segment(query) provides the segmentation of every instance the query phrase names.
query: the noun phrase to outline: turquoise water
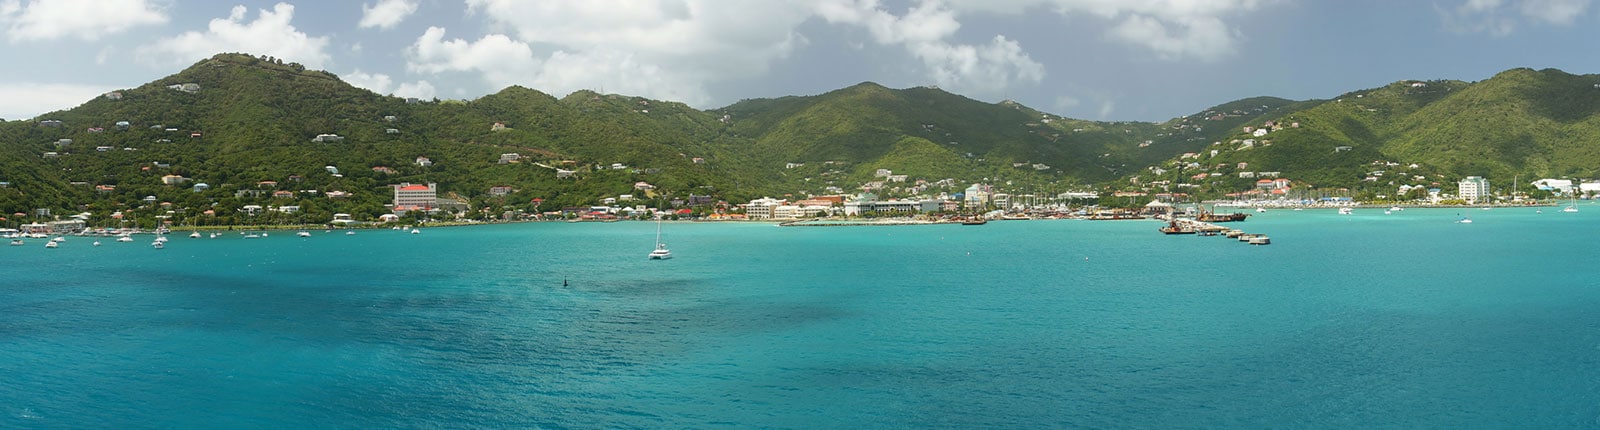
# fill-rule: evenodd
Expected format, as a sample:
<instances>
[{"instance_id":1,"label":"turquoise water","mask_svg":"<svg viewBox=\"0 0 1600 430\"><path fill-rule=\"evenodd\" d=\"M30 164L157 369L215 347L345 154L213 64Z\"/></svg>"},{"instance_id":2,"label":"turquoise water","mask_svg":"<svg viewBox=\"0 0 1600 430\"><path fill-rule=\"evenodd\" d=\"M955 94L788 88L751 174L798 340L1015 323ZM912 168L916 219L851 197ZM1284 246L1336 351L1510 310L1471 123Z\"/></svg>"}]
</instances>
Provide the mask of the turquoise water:
<instances>
[{"instance_id":1,"label":"turquoise water","mask_svg":"<svg viewBox=\"0 0 1600 430\"><path fill-rule=\"evenodd\" d=\"M1274 245L1253 247L1223 237L1161 236L1154 221L999 221L980 226L781 228L765 224L668 223L664 233L676 259L647 262L657 226L649 223L547 223L427 229L417 236L389 230L263 238L173 239L166 250L150 250L147 239L92 248L87 238L70 238L60 249L44 249L39 240L0 251L0 428L1009 428L1600 427L1600 205L1575 214L1535 209L1359 211L1346 217L1327 211L1272 211L1236 226L1273 237Z\"/></svg>"}]
</instances>

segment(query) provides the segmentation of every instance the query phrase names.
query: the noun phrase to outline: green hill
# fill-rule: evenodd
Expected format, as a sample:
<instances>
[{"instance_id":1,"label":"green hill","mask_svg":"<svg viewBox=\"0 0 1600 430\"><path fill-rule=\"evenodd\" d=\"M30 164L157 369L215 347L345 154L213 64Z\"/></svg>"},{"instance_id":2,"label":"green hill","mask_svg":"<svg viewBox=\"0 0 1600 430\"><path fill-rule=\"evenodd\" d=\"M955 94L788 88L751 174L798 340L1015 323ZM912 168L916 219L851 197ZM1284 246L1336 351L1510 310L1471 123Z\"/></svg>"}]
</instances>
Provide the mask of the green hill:
<instances>
[{"instance_id":1,"label":"green hill","mask_svg":"<svg viewBox=\"0 0 1600 430\"><path fill-rule=\"evenodd\" d=\"M655 208L695 194L738 203L757 197L854 193L866 188L887 197L955 191L977 181L1019 190L1062 190L1091 186L1115 188L1137 183L1187 184L1204 195L1249 189L1255 181L1238 173L1274 171L1306 185L1380 190L1411 182L1448 182L1463 175L1595 176L1600 158L1600 77L1516 68L1481 82L1404 81L1327 100L1299 101L1262 97L1234 101L1162 123L1085 121L1044 113L1013 102L985 103L929 87L894 89L867 82L819 95L745 100L720 109L700 110L675 102L582 91L560 98L517 86L470 101L405 100L352 87L331 74L264 57L222 53L160 80L27 121L0 122L0 210L13 223L42 207L56 213L123 214L148 226L161 218L203 223L325 221L338 211L364 219L389 212L392 184L437 182L443 195L466 200L477 213L589 206L627 193ZM299 207L299 212L243 210L250 205ZM1253 136L1245 128L1270 128L1265 136Z\"/></svg>"},{"instance_id":2,"label":"green hill","mask_svg":"<svg viewBox=\"0 0 1600 430\"><path fill-rule=\"evenodd\" d=\"M1160 163L1168 173L1152 178L1200 185L1202 190L1214 194L1248 189L1255 178L1239 178L1241 172L1276 172L1299 183L1324 188L1343 188L1378 195L1392 192L1400 185L1440 186L1450 190L1459 178L1473 174L1507 182L1516 177L1530 180L1540 177L1596 177L1600 172L1600 90L1600 75L1572 75L1558 70L1512 69L1480 82L1448 81L1399 81L1383 87L1352 92L1327 101L1297 103L1230 129L1230 135L1208 149L1219 153L1188 160L1173 159ZM1271 120L1278 127L1261 137L1244 132L1243 126L1264 127ZM1196 173L1221 173L1202 182L1192 179Z\"/></svg>"}]
</instances>

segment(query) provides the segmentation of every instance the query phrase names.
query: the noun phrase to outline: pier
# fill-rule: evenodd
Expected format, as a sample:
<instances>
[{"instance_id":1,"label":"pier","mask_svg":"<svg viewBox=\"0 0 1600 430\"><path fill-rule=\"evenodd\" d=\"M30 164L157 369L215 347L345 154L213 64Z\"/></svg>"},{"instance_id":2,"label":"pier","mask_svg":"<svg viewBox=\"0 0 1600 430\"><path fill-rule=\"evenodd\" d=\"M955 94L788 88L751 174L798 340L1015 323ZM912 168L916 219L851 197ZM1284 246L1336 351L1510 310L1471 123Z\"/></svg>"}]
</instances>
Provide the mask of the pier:
<instances>
[{"instance_id":1,"label":"pier","mask_svg":"<svg viewBox=\"0 0 1600 430\"><path fill-rule=\"evenodd\" d=\"M1271 243L1271 238L1264 234L1255 234L1247 233L1242 230L1187 218L1165 217L1157 218L1167 220L1168 224L1158 230L1165 234L1193 234L1201 236L1222 236L1226 238L1236 239L1240 242L1252 245L1267 245Z\"/></svg>"}]
</instances>

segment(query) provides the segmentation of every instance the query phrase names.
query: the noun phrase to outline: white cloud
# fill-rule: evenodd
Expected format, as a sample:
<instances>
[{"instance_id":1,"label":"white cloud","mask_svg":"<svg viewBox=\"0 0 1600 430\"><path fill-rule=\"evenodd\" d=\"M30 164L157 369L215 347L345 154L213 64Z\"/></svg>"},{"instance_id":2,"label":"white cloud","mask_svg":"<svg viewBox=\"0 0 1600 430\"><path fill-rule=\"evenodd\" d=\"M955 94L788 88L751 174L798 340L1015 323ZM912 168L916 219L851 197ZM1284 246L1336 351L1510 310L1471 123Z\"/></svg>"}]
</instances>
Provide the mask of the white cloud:
<instances>
[{"instance_id":1,"label":"white cloud","mask_svg":"<svg viewBox=\"0 0 1600 430\"><path fill-rule=\"evenodd\" d=\"M1521 3L1520 11L1523 15L1553 24L1562 25L1571 25L1575 19L1585 13L1591 1L1587 0L1527 0Z\"/></svg>"},{"instance_id":2,"label":"white cloud","mask_svg":"<svg viewBox=\"0 0 1600 430\"><path fill-rule=\"evenodd\" d=\"M1238 36L1219 19L1212 17L1191 17L1165 23L1155 18L1142 15L1131 15L1111 29L1110 36L1114 39L1145 46L1162 58L1174 60L1190 57L1205 60L1215 60L1234 54Z\"/></svg>"},{"instance_id":3,"label":"white cloud","mask_svg":"<svg viewBox=\"0 0 1600 430\"><path fill-rule=\"evenodd\" d=\"M383 29L392 28L418 10L418 2L414 0L380 0L376 5L370 6L364 3L362 7L363 15L358 24L359 28L368 28L375 27Z\"/></svg>"},{"instance_id":4,"label":"white cloud","mask_svg":"<svg viewBox=\"0 0 1600 430\"><path fill-rule=\"evenodd\" d=\"M431 99L436 97L436 89L427 80L420 80L416 82L400 84L393 93L394 96L424 99Z\"/></svg>"},{"instance_id":5,"label":"white cloud","mask_svg":"<svg viewBox=\"0 0 1600 430\"><path fill-rule=\"evenodd\" d=\"M461 39L444 40L446 29L431 26L416 42L407 49L408 69L418 73L473 72L480 73L489 84L498 88L527 82L527 78L538 73L540 61L534 57L532 49L529 45L504 35L490 35L471 42Z\"/></svg>"},{"instance_id":6,"label":"white cloud","mask_svg":"<svg viewBox=\"0 0 1600 430\"><path fill-rule=\"evenodd\" d=\"M254 55L265 55L300 63L310 69L324 69L331 59L326 50L329 44L328 37L311 37L291 25L295 7L286 3L278 3L271 10L259 9L255 21L245 22L248 9L244 6L235 6L227 18L211 19L206 32L191 31L138 48L139 57L155 64L165 66L182 66L222 52L242 52Z\"/></svg>"},{"instance_id":7,"label":"white cloud","mask_svg":"<svg viewBox=\"0 0 1600 430\"><path fill-rule=\"evenodd\" d=\"M1525 24L1549 24L1561 26L1568 26L1587 13L1592 0L1466 0L1459 6L1454 8L1436 7L1442 18L1447 29L1462 32L1480 32L1498 36L1507 36L1514 32L1518 26Z\"/></svg>"},{"instance_id":8,"label":"white cloud","mask_svg":"<svg viewBox=\"0 0 1600 430\"><path fill-rule=\"evenodd\" d=\"M445 40L443 28L430 28L407 50L408 69L417 73L467 72L477 74L493 86L520 84L555 92L589 88L685 101L707 100L706 83L760 77L807 42L799 32L803 24L819 21L865 31L868 41L845 40L865 55L876 55L867 45L898 49L921 62L914 72L947 89L989 95L1042 82L1047 70L1030 56L1023 41L1005 34L968 34L961 20L970 15L999 15L1046 12L1084 16L1107 23L1106 38L1143 48L1158 58L1173 60L1217 60L1236 54L1242 33L1228 22L1275 0L911 0L903 11L880 0L774 0L761 3L759 13L718 0L600 0L578 1L466 0L469 16L487 20L487 35Z\"/></svg>"},{"instance_id":9,"label":"white cloud","mask_svg":"<svg viewBox=\"0 0 1600 430\"><path fill-rule=\"evenodd\" d=\"M391 77L385 74L377 73L371 74L362 72L358 69L350 73L340 75L341 79L353 86L366 89L379 94L389 94L393 84Z\"/></svg>"},{"instance_id":10,"label":"white cloud","mask_svg":"<svg viewBox=\"0 0 1600 430\"><path fill-rule=\"evenodd\" d=\"M956 44L946 41L961 29L955 12L936 1L925 1L915 6L903 16L893 15L871 0L826 0L818 4L817 12L823 19L836 24L856 25L866 28L879 45L899 45L922 62L928 77L943 88L958 92L994 95L1016 85L1038 83L1043 79L1045 72L1043 65L1031 59L1018 43L1001 35L996 35L985 45Z\"/></svg>"},{"instance_id":11,"label":"white cloud","mask_svg":"<svg viewBox=\"0 0 1600 430\"><path fill-rule=\"evenodd\" d=\"M107 86L74 84L0 83L0 117L9 120L30 119L48 112L73 108L116 88Z\"/></svg>"},{"instance_id":12,"label":"white cloud","mask_svg":"<svg viewBox=\"0 0 1600 430\"><path fill-rule=\"evenodd\" d=\"M366 89L378 94L400 97L412 97L424 99L430 99L435 97L436 92L432 84L425 80L420 80L416 82L402 83L396 86L393 79L388 75L379 73L365 73L358 69L347 74L340 75L341 79L353 86Z\"/></svg>"},{"instance_id":13,"label":"white cloud","mask_svg":"<svg viewBox=\"0 0 1600 430\"><path fill-rule=\"evenodd\" d=\"M163 10L147 0L30 0L25 4L18 0L7 0L0 4L0 23L5 26L8 39L13 43L28 41L74 38L86 41L93 41L140 26L165 24L169 19Z\"/></svg>"},{"instance_id":14,"label":"white cloud","mask_svg":"<svg viewBox=\"0 0 1600 430\"><path fill-rule=\"evenodd\" d=\"M784 0L762 4L760 14L716 0L666 0L662 1L600 0L569 2L533 2L509 0L466 0L472 15L484 17L496 32L475 42L431 40L432 28L409 50L412 71L469 70L482 74L493 86L515 83L555 92L589 88L683 101L692 104L710 102L704 83L766 75L775 61L785 58L806 40L794 31L812 15L805 0ZM470 52L515 43L528 52L499 62L467 61ZM422 48L430 45L460 53L428 57ZM459 59L454 67L439 67L445 56Z\"/></svg>"}]
</instances>

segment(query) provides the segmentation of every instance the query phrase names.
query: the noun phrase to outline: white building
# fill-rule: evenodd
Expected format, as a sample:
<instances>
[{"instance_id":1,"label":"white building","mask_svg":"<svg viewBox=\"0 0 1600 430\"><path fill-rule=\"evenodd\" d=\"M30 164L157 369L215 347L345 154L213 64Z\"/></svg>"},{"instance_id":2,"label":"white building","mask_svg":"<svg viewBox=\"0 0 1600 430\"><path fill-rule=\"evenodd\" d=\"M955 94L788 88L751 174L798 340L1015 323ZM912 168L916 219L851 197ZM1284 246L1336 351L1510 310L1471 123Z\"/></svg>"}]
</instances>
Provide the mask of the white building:
<instances>
[{"instance_id":1,"label":"white building","mask_svg":"<svg viewBox=\"0 0 1600 430\"><path fill-rule=\"evenodd\" d=\"M1570 193L1573 189L1573 181L1565 179L1541 179L1530 184L1541 190L1552 191L1562 193Z\"/></svg>"},{"instance_id":2,"label":"white building","mask_svg":"<svg viewBox=\"0 0 1600 430\"><path fill-rule=\"evenodd\" d=\"M403 183L394 187L394 197L393 204L395 212L401 212L413 210L431 210L437 206L437 190L435 182L426 185Z\"/></svg>"},{"instance_id":3,"label":"white building","mask_svg":"<svg viewBox=\"0 0 1600 430\"><path fill-rule=\"evenodd\" d=\"M750 201L745 207L745 212L748 219L770 219L774 218L774 208L786 204L784 200L769 198L763 198Z\"/></svg>"},{"instance_id":4,"label":"white building","mask_svg":"<svg viewBox=\"0 0 1600 430\"><path fill-rule=\"evenodd\" d=\"M1489 183L1485 178L1477 176L1469 176L1458 183L1459 190L1458 195L1461 199L1474 203L1485 200L1489 195Z\"/></svg>"}]
</instances>

